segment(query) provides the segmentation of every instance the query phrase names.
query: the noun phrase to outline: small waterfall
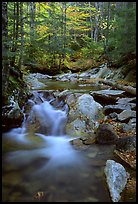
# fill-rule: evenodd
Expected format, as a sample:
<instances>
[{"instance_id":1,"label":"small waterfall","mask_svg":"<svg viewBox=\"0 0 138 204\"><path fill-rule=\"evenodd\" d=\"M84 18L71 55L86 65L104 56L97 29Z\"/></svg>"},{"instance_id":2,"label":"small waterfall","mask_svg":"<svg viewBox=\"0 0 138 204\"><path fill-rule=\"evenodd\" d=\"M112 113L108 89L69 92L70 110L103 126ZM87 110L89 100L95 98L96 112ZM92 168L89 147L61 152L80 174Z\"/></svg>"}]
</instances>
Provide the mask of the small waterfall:
<instances>
[{"instance_id":1,"label":"small waterfall","mask_svg":"<svg viewBox=\"0 0 138 204\"><path fill-rule=\"evenodd\" d=\"M39 121L41 125L47 128L49 136L50 135L52 135L59 136L64 134L66 122L67 122L67 115L66 111L58 110L57 110L53 107L52 106L48 101L44 101L44 102L38 105L39 104L34 105L31 113L33 117L35 115Z\"/></svg>"},{"instance_id":2,"label":"small waterfall","mask_svg":"<svg viewBox=\"0 0 138 204\"><path fill-rule=\"evenodd\" d=\"M80 166L84 161L82 157L78 151L74 149L70 143L71 140L76 139L64 134L65 130L67 121L67 113L68 109L67 104L62 104L63 106L58 109L49 104L54 101L51 98L49 101L45 100L43 96L35 93L35 100L29 99L28 104L31 105L30 113L28 114L28 118L24 113L24 118L21 129L15 128L7 135L12 136L15 140L19 142L24 143L28 141L28 145L29 144L34 142L28 140L27 137L28 134L27 129L28 124L38 121L41 127L46 127L46 134L42 133L40 127L39 132L34 132L34 137L40 137L44 143L42 145L40 144L39 148L30 150L20 150L9 153L7 157L7 162L11 162L18 166L28 165L30 163L34 160L42 157L48 159L48 162L41 168L36 170L37 175L47 171L45 170L58 168L62 166ZM23 113L25 109L23 106ZM38 104L35 103L38 101Z\"/></svg>"}]
</instances>

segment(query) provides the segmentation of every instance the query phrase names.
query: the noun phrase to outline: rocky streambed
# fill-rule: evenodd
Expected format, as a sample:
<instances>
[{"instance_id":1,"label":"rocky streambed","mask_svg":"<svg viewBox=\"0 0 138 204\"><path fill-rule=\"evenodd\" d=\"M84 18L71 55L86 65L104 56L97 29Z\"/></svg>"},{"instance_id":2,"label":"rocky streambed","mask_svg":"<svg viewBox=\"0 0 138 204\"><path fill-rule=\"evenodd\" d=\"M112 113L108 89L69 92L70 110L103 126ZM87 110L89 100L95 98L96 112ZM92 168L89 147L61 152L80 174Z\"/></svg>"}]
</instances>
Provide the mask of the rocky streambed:
<instances>
[{"instance_id":1,"label":"rocky streambed","mask_svg":"<svg viewBox=\"0 0 138 204\"><path fill-rule=\"evenodd\" d=\"M70 173L66 168L62 170L62 176L60 170L54 177L54 171L50 176L46 175L46 181L44 181L43 176L41 178L31 179L31 173L35 168L39 168L44 162L48 162L46 158L38 158L25 168L18 168L12 164L8 167L4 161L3 178L3 201L13 202L16 201L31 201L40 202L62 201L71 202L75 201L94 202L107 202L116 201L135 202L136 198L136 97L129 95L124 91L115 89L103 84L98 84L95 80L94 83L88 83L88 79L93 79L97 76L103 76L107 68L103 68L99 70L95 69L81 74L73 74L69 73L52 77L47 75L38 74L31 74L25 78L31 90L29 98L33 102L38 104L42 103L41 99L45 97L55 109L62 110L66 109L68 117L66 124L65 134L71 137L70 143L75 150L81 152L87 161L84 165L87 168L71 168ZM14 119L15 115L18 119L14 127L20 126L18 121L23 121L24 115L30 111L32 105L26 102L23 110L18 106L18 102L12 98L11 105L7 110L8 118ZM34 133L40 131L46 133L47 130L43 130L38 120L35 117L28 125L28 131L33 139L39 144L41 141L34 136ZM3 155L5 156L6 152L14 150L27 148L25 146L9 140L3 139ZM113 174L117 183L113 183L113 178ZM78 187L72 181L76 182L77 177ZM114 185L118 186L114 192ZM76 190L72 187L75 186ZM33 147L28 147L32 149Z\"/></svg>"}]
</instances>

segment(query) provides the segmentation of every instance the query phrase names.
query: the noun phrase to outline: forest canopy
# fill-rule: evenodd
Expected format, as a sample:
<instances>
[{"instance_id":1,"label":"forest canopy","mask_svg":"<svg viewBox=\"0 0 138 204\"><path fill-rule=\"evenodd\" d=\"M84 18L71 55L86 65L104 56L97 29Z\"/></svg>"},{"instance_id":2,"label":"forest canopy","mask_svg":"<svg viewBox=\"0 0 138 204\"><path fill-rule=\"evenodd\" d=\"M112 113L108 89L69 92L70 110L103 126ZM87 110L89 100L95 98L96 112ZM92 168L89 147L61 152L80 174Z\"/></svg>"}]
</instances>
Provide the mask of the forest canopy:
<instances>
[{"instance_id":1,"label":"forest canopy","mask_svg":"<svg viewBox=\"0 0 138 204\"><path fill-rule=\"evenodd\" d=\"M58 73L65 72L74 66L73 62L78 62L78 66L83 63L83 59L90 59L90 63L94 66L99 62L106 60L108 62L113 62L123 56L128 54L135 55L136 49L136 2L2 2L2 62L3 92L8 84L8 79L11 72L20 76L22 73L26 73L29 67L30 67L29 71L33 72L37 71L38 66L40 72L53 75Z\"/></svg>"}]
</instances>

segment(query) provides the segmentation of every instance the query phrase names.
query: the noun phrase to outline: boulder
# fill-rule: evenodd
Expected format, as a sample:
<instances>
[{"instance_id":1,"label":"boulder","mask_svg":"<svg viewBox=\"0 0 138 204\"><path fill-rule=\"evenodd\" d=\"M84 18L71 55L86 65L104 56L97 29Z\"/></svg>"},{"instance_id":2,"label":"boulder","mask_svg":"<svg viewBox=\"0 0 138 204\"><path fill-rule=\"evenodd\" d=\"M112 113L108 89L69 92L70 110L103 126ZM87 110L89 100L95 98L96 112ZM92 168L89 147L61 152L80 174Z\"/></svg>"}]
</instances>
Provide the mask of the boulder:
<instances>
[{"instance_id":1,"label":"boulder","mask_svg":"<svg viewBox=\"0 0 138 204\"><path fill-rule=\"evenodd\" d=\"M131 151L136 151L136 136L128 136L124 137L120 137L116 142L116 149L119 150L128 151L126 152Z\"/></svg>"},{"instance_id":2,"label":"boulder","mask_svg":"<svg viewBox=\"0 0 138 204\"><path fill-rule=\"evenodd\" d=\"M127 173L125 169L121 164L116 162L112 160L107 160L106 165L104 169L104 170L106 177L107 182L109 189L110 195L113 202L117 202L119 201L121 197L120 194L124 189L127 183L127 179L129 178L129 174Z\"/></svg>"},{"instance_id":3,"label":"boulder","mask_svg":"<svg viewBox=\"0 0 138 204\"><path fill-rule=\"evenodd\" d=\"M115 105L108 105L104 106L104 111L105 115L107 115L113 112L115 112L119 114L120 113L125 110L131 110L132 108L133 107L129 104L117 104Z\"/></svg>"},{"instance_id":4,"label":"boulder","mask_svg":"<svg viewBox=\"0 0 138 204\"><path fill-rule=\"evenodd\" d=\"M118 120L122 122L130 121L128 120L131 118L136 118L136 111L129 110L125 110L123 111L119 114L118 115Z\"/></svg>"},{"instance_id":5,"label":"boulder","mask_svg":"<svg viewBox=\"0 0 138 204\"><path fill-rule=\"evenodd\" d=\"M115 90L100 90L98 91L91 91L90 93L94 98L97 102L101 103L102 105L115 104L118 97L122 97L124 92L125 91Z\"/></svg>"},{"instance_id":6,"label":"boulder","mask_svg":"<svg viewBox=\"0 0 138 204\"><path fill-rule=\"evenodd\" d=\"M115 144L118 139L118 138L114 131L112 127L112 125L108 124L100 124L98 128L97 127L96 136L96 142L100 144Z\"/></svg>"},{"instance_id":7,"label":"boulder","mask_svg":"<svg viewBox=\"0 0 138 204\"><path fill-rule=\"evenodd\" d=\"M3 121L2 125L3 127L3 131L8 131L9 129L21 126L21 124L23 120L24 116L22 110L21 110L17 101L14 101L14 97L11 97L9 103L10 101L10 104L6 106L3 107L2 112Z\"/></svg>"},{"instance_id":8,"label":"boulder","mask_svg":"<svg viewBox=\"0 0 138 204\"><path fill-rule=\"evenodd\" d=\"M134 98L119 98L117 102L116 103L122 104L126 104L130 102L132 103L133 101L133 103L136 102L136 97L132 97Z\"/></svg>"},{"instance_id":9,"label":"boulder","mask_svg":"<svg viewBox=\"0 0 138 204\"><path fill-rule=\"evenodd\" d=\"M97 128L98 123L97 121L102 118L104 117L104 115L102 111L103 109L102 105L96 102L92 96L88 94L78 95L77 96L73 94L66 99L66 101L70 108L68 122L66 127L67 133L68 134L73 134L74 136L79 135L90 135L92 131L93 133L94 131L94 129Z\"/></svg>"},{"instance_id":10,"label":"boulder","mask_svg":"<svg viewBox=\"0 0 138 204\"><path fill-rule=\"evenodd\" d=\"M71 123L67 125L66 130L66 131L68 135L77 136L81 136L79 137L84 136L85 136L86 132L86 125L85 121L79 120L81 119L77 119L71 122Z\"/></svg>"},{"instance_id":11,"label":"boulder","mask_svg":"<svg viewBox=\"0 0 138 204\"><path fill-rule=\"evenodd\" d=\"M32 88L30 89L36 89L41 88L47 86L41 82L39 82L37 78L35 78L34 74L33 76L31 75L27 75L29 76L24 76L24 80L29 86L30 87Z\"/></svg>"}]
</instances>

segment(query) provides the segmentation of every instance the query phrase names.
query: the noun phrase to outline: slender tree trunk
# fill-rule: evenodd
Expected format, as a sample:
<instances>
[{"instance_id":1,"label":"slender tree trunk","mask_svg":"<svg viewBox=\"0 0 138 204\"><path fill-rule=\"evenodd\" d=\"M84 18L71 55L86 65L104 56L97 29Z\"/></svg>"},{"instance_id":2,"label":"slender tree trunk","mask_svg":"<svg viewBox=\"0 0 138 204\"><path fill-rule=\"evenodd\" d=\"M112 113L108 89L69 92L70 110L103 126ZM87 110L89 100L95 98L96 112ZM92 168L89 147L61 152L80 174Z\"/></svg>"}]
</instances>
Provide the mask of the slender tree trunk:
<instances>
[{"instance_id":1,"label":"slender tree trunk","mask_svg":"<svg viewBox=\"0 0 138 204\"><path fill-rule=\"evenodd\" d=\"M103 25L104 15L103 6L104 8L104 2L99 2L100 16L100 21L101 25L102 25ZM103 35L104 37L102 26L101 26L100 26L99 30L100 34L100 40L101 38L103 42L103 46L104 44Z\"/></svg>"},{"instance_id":2,"label":"slender tree trunk","mask_svg":"<svg viewBox=\"0 0 138 204\"><path fill-rule=\"evenodd\" d=\"M65 50L66 46L66 8L67 10L66 6L66 2L64 2L63 7L63 35L64 43L63 44L64 52L63 61L66 57L66 54Z\"/></svg>"},{"instance_id":3,"label":"slender tree trunk","mask_svg":"<svg viewBox=\"0 0 138 204\"><path fill-rule=\"evenodd\" d=\"M97 42L98 42L98 30L99 22L99 18L96 12L95 19L95 26L94 37L94 41ZM95 2L95 6L98 13L98 2Z\"/></svg>"},{"instance_id":4,"label":"slender tree trunk","mask_svg":"<svg viewBox=\"0 0 138 204\"><path fill-rule=\"evenodd\" d=\"M16 47L15 46L15 37L16 23L16 2L14 2L14 14L13 27L13 37L12 44L13 42L12 48Z\"/></svg>"},{"instance_id":5,"label":"slender tree trunk","mask_svg":"<svg viewBox=\"0 0 138 204\"><path fill-rule=\"evenodd\" d=\"M110 17L110 2L107 2L108 5L107 10L107 25L105 37L105 52L107 56L108 57L109 57L108 54L108 45L109 35L109 31Z\"/></svg>"},{"instance_id":6,"label":"slender tree trunk","mask_svg":"<svg viewBox=\"0 0 138 204\"><path fill-rule=\"evenodd\" d=\"M74 41L76 41L76 32L74 28ZM77 2L75 2L75 6L76 8L77 6ZM77 10L76 9L75 7L75 12L75 14ZM75 15L76 17L76 14Z\"/></svg>"},{"instance_id":7,"label":"slender tree trunk","mask_svg":"<svg viewBox=\"0 0 138 204\"><path fill-rule=\"evenodd\" d=\"M34 30L35 16L35 2L30 2L30 38L31 44L34 38Z\"/></svg>"},{"instance_id":8,"label":"slender tree trunk","mask_svg":"<svg viewBox=\"0 0 138 204\"><path fill-rule=\"evenodd\" d=\"M19 2L17 2L13 5L15 5L14 9L15 15L14 16L16 20L15 22L14 20L14 29L13 27L14 32L13 35L14 33L13 40L14 38L12 50L13 54L13 56L10 63L11 67L15 67L16 54L17 48L17 44L19 32Z\"/></svg>"},{"instance_id":9,"label":"slender tree trunk","mask_svg":"<svg viewBox=\"0 0 138 204\"><path fill-rule=\"evenodd\" d=\"M20 54L19 65L19 69L20 69L23 63L23 50L24 40L23 39L24 35L23 24L24 26L23 19L23 2L20 2L20 27L21 39Z\"/></svg>"},{"instance_id":10,"label":"slender tree trunk","mask_svg":"<svg viewBox=\"0 0 138 204\"><path fill-rule=\"evenodd\" d=\"M91 6L91 2L89 2L89 7L90 11L89 9L90 15L90 22L91 32L90 30L91 36L91 40L93 40L93 30L92 19L92 15Z\"/></svg>"},{"instance_id":11,"label":"slender tree trunk","mask_svg":"<svg viewBox=\"0 0 138 204\"><path fill-rule=\"evenodd\" d=\"M2 2L2 96L5 96L8 85L9 71L9 62L8 55L9 47L7 43L8 43L8 23L7 6L8 2Z\"/></svg>"},{"instance_id":12,"label":"slender tree trunk","mask_svg":"<svg viewBox=\"0 0 138 204\"><path fill-rule=\"evenodd\" d=\"M33 62L34 57L33 42L35 41L34 36L35 21L35 8L36 10L35 3L37 2L28 2L30 3L29 7L30 5L30 50L29 57Z\"/></svg>"}]
</instances>

